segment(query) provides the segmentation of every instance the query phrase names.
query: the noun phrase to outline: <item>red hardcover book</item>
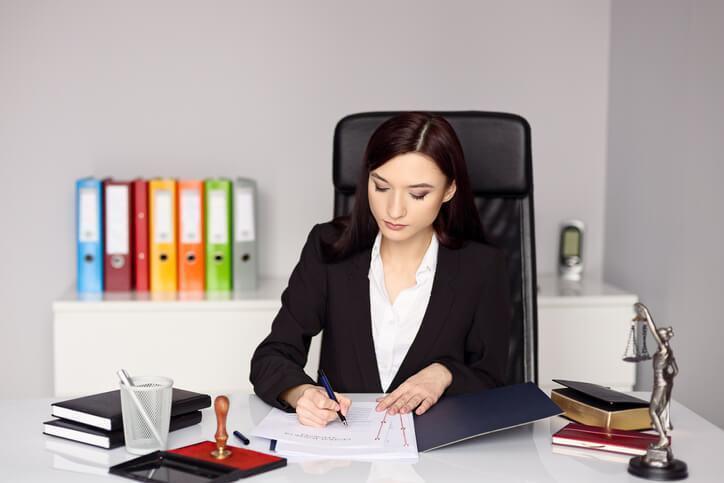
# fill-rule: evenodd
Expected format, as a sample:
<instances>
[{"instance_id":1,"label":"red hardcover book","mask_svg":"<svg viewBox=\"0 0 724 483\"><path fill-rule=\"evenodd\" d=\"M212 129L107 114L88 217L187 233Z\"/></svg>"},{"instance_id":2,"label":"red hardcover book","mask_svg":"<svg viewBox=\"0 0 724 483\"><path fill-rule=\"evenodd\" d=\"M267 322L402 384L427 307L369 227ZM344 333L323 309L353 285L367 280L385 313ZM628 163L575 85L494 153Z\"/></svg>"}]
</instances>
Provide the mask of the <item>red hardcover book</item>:
<instances>
[{"instance_id":1,"label":"red hardcover book","mask_svg":"<svg viewBox=\"0 0 724 483\"><path fill-rule=\"evenodd\" d=\"M133 227L131 223L131 203L130 182L116 181L106 178L103 182L103 209L105 237L104 242L104 287L106 291L128 291L132 290L133 274L132 235Z\"/></svg>"},{"instance_id":2,"label":"red hardcover book","mask_svg":"<svg viewBox=\"0 0 724 483\"><path fill-rule=\"evenodd\" d=\"M147 181L141 179L137 179L132 182L133 202L134 238L135 282L135 287L137 291L149 291L149 254L148 211L148 185Z\"/></svg>"},{"instance_id":3,"label":"red hardcover book","mask_svg":"<svg viewBox=\"0 0 724 483\"><path fill-rule=\"evenodd\" d=\"M657 434L625 430L607 430L603 428L573 423L569 423L551 437L553 444L578 447L625 454L634 455L644 455L650 444L657 442L659 438Z\"/></svg>"}]
</instances>

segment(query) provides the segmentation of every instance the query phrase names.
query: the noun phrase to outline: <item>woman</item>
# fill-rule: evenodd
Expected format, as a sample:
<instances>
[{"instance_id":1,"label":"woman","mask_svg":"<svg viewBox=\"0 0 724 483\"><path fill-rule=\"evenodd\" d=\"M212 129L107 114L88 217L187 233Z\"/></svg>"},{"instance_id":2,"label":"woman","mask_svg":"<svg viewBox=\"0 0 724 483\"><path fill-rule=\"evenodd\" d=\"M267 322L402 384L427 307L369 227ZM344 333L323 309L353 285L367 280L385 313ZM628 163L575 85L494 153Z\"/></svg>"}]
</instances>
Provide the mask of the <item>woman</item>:
<instances>
[{"instance_id":1,"label":"woman","mask_svg":"<svg viewBox=\"0 0 724 483\"><path fill-rule=\"evenodd\" d=\"M302 424L320 427L337 418L337 409L345 415L351 403L349 399L338 394L339 406L303 371L311 338L323 330L320 364L335 391L388 394L378 400L377 411L424 414L442 395L477 391L502 385L506 374L511 313L505 259L502 252L484 243L482 228L474 202L460 142L445 118L425 113L403 113L384 122L370 137L351 215L316 225L311 231L282 297L282 307L273 322L271 331L252 356L250 379L257 394L269 404L297 414Z\"/></svg>"}]
</instances>

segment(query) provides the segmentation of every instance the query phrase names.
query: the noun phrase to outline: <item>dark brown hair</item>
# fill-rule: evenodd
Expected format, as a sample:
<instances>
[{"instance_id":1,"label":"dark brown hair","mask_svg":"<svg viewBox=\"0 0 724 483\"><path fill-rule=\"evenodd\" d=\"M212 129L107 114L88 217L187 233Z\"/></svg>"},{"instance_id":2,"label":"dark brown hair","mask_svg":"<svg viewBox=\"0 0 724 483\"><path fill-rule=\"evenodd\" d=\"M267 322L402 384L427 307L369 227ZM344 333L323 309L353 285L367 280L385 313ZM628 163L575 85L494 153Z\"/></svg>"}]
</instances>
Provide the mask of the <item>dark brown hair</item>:
<instances>
[{"instance_id":1,"label":"dark brown hair","mask_svg":"<svg viewBox=\"0 0 724 483\"><path fill-rule=\"evenodd\" d=\"M461 144L451 125L441 116L420 112L409 112L394 116L380 125L372 135L367 145L355 193L355 200L351 214L334 218L333 223L340 233L335 242L322 244L324 258L329 262L339 261L372 246L379 229L370 209L367 189L369 173L399 155L416 152L426 155L432 159L447 178L447 188L454 179L456 183L456 192L452 199L442 205L432 225L441 245L455 249L460 248L468 239L485 243L483 231L478 212L475 205Z\"/></svg>"}]
</instances>

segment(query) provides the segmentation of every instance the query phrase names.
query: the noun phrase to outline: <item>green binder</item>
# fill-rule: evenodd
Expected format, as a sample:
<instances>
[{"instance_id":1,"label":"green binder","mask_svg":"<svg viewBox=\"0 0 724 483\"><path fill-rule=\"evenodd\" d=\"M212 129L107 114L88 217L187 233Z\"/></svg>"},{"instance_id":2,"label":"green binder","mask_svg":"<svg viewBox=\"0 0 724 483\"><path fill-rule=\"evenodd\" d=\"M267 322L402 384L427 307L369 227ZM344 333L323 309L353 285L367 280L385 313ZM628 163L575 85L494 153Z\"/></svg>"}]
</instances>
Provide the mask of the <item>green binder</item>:
<instances>
[{"instance_id":1,"label":"green binder","mask_svg":"<svg viewBox=\"0 0 724 483\"><path fill-rule=\"evenodd\" d=\"M208 291L224 291L233 289L232 282L233 278L232 267L231 204L232 182L227 179L208 179L204 181L205 231L206 277L206 287Z\"/></svg>"}]
</instances>

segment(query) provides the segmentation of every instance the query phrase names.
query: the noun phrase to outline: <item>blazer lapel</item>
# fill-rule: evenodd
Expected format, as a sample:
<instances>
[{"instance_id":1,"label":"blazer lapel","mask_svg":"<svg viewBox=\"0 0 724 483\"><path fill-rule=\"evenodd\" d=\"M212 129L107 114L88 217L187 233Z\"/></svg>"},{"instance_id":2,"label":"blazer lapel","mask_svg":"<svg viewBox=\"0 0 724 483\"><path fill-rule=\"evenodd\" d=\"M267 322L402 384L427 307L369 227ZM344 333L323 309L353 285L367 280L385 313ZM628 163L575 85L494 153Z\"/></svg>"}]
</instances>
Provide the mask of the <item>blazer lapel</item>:
<instances>
[{"instance_id":1,"label":"blazer lapel","mask_svg":"<svg viewBox=\"0 0 724 483\"><path fill-rule=\"evenodd\" d=\"M350 299L347 306L351 309L349 313L352 326L352 334L354 338L354 346L366 392L381 393L382 389L378 370L372 329L368 272L371 258L371 249L367 249L352 257L352 268L349 272L349 288L348 292Z\"/></svg>"},{"instance_id":2,"label":"blazer lapel","mask_svg":"<svg viewBox=\"0 0 724 483\"><path fill-rule=\"evenodd\" d=\"M400 385L406 379L426 366L426 361L440 333L445 326L446 319L455 297L455 293L453 280L458 275L460 251L446 248L440 244L438 251L438 259L430 297L421 325L407 353L390 385L393 389Z\"/></svg>"}]
</instances>

